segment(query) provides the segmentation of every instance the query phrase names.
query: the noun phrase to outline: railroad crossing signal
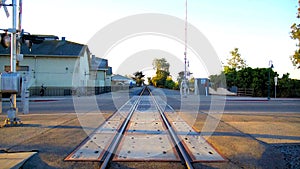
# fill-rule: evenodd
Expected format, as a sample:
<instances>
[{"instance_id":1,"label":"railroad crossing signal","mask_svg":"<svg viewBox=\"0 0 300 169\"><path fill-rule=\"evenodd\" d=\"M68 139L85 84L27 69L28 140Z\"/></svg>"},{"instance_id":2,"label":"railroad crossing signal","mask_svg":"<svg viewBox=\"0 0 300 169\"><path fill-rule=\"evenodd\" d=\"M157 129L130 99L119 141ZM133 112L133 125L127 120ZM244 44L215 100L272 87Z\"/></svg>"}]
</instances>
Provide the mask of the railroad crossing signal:
<instances>
[{"instance_id":1,"label":"railroad crossing signal","mask_svg":"<svg viewBox=\"0 0 300 169\"><path fill-rule=\"evenodd\" d=\"M3 5L3 8L6 14L7 18L11 15L9 13L7 7L8 6L12 6L10 5L6 5L5 2L7 0L0 0L0 9Z\"/></svg>"},{"instance_id":2,"label":"railroad crossing signal","mask_svg":"<svg viewBox=\"0 0 300 169\"><path fill-rule=\"evenodd\" d=\"M33 43L34 44L38 44L42 43L45 39L46 38L41 36L35 35L33 35L21 33L20 37L20 41L21 43L25 43L27 46L27 47L31 49ZM7 32L9 31L5 30L5 33L2 33L0 37L1 45L5 48L6 48L10 47L11 43L11 38Z\"/></svg>"},{"instance_id":3,"label":"railroad crossing signal","mask_svg":"<svg viewBox=\"0 0 300 169\"><path fill-rule=\"evenodd\" d=\"M10 36L7 34L7 30L5 33L1 34L0 38L1 44L4 48L8 48L10 46L11 40Z\"/></svg>"}]
</instances>

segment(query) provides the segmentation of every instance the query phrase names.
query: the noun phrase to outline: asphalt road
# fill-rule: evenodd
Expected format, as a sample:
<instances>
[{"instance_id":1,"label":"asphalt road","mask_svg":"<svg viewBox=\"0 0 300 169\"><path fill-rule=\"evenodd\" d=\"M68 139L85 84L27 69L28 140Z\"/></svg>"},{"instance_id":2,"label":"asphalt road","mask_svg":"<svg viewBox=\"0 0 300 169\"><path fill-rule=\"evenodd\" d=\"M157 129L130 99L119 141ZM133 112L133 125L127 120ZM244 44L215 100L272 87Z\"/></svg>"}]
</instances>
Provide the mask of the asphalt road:
<instances>
[{"instance_id":1,"label":"asphalt road","mask_svg":"<svg viewBox=\"0 0 300 169\"><path fill-rule=\"evenodd\" d=\"M257 98L209 96L195 96L191 95L186 98L182 98L178 91L157 89L153 89L157 93L170 105L175 109L178 114L197 130L202 132L204 123L210 115L205 114L211 110L216 110L220 113L224 113L216 128L214 133L211 137L207 138L209 143L213 145L229 161L221 163L195 163L194 168L299 168L299 156L300 148L299 141L300 99L280 99L268 101L264 98ZM0 150L11 152L38 150L39 153L28 161L23 167L24 169L41 168L94 168L100 164L96 162L64 162L63 159L79 145L95 127L102 123L110 114L115 111L131 97L139 92L142 88L134 88L128 94L128 91L122 91L89 97L84 96L50 97L31 97L30 107L30 111L29 115L20 115L23 125L19 127L13 127L1 128L0 133ZM125 163L119 162L113 162L110 168L184 168L180 163L142 162ZM5 113L9 107L9 102L5 101L2 105ZM87 113L80 119L76 113ZM5 114L0 114L1 120L5 118ZM93 113L99 110L103 113ZM195 112L197 116L193 113L187 113L186 112ZM210 120L218 120L211 117ZM20 107L20 114L23 112Z\"/></svg>"},{"instance_id":2,"label":"asphalt road","mask_svg":"<svg viewBox=\"0 0 300 169\"><path fill-rule=\"evenodd\" d=\"M265 98L239 97L211 96L199 96L197 97L192 95L192 101L181 97L179 92L177 91L161 89L155 89L157 93L163 96L168 95L167 99L164 100L176 110L185 109L191 109L191 111L208 112L213 108L217 108L220 113L294 113L300 113L300 99L275 99L269 101ZM115 111L131 97L137 94L140 89L139 87L128 93L129 91L108 93L90 97L66 96L68 97L34 97L30 102L30 114L57 113L75 113L76 107L80 106L86 109L87 112L90 107L97 107L102 112L110 111ZM7 111L10 105L6 100L2 104L3 112ZM22 112L22 106L21 101L17 103L21 114ZM86 99L87 101L83 102L81 101Z\"/></svg>"}]
</instances>

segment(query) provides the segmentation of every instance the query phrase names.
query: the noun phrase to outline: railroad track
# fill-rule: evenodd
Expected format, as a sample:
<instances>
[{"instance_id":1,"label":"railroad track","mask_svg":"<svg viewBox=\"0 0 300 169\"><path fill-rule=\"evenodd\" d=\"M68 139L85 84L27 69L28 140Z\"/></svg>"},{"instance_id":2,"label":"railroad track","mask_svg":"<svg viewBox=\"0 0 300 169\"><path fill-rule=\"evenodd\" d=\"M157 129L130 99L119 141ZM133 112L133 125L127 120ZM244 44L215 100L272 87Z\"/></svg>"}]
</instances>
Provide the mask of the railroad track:
<instances>
[{"instance_id":1,"label":"railroad track","mask_svg":"<svg viewBox=\"0 0 300 169\"><path fill-rule=\"evenodd\" d=\"M168 105L158 96L153 96L149 88L145 86L139 96L134 96L86 139L64 160L69 161L100 161L102 169L107 168L111 161L179 161L188 168L193 168L192 163L202 161L222 161L225 159L215 150L196 132L179 117L176 114L172 108Z\"/></svg>"}]
</instances>

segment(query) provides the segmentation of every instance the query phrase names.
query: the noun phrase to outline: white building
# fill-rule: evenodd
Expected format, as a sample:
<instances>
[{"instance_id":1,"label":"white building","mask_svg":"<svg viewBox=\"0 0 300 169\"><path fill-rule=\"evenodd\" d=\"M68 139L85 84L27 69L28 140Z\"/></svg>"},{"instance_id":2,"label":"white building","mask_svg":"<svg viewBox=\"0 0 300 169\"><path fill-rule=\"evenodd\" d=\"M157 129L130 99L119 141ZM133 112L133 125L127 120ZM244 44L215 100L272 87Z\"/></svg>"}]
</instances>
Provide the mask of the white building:
<instances>
[{"instance_id":1,"label":"white building","mask_svg":"<svg viewBox=\"0 0 300 169\"><path fill-rule=\"evenodd\" d=\"M80 44L68 41L63 38L61 40L57 40L55 36L51 37L39 44L33 44L31 51L26 45L22 45L21 50L21 54L23 54L23 60L18 62L17 71L23 75L29 77L29 89L31 95L38 95L42 85L46 88L45 95L64 95L77 94L84 95L93 93L96 86L94 85L103 85L103 80L92 77L90 69L91 59L91 54L87 45ZM0 73L6 71L6 72L10 71L10 48L5 49L0 44ZM98 73L105 72L97 69ZM99 83L95 81L99 79Z\"/></svg>"},{"instance_id":2,"label":"white building","mask_svg":"<svg viewBox=\"0 0 300 169\"><path fill-rule=\"evenodd\" d=\"M90 66L90 70L91 76L90 74L90 79L95 82L95 94L98 94L110 91L111 89L111 85L112 69L109 65L108 67L108 61L107 59L99 58L94 55L92 55Z\"/></svg>"},{"instance_id":3,"label":"white building","mask_svg":"<svg viewBox=\"0 0 300 169\"><path fill-rule=\"evenodd\" d=\"M136 82L132 79L121 75L115 74L117 75L113 75L111 79L113 87L114 86L131 86L129 85L133 86L136 85Z\"/></svg>"}]
</instances>

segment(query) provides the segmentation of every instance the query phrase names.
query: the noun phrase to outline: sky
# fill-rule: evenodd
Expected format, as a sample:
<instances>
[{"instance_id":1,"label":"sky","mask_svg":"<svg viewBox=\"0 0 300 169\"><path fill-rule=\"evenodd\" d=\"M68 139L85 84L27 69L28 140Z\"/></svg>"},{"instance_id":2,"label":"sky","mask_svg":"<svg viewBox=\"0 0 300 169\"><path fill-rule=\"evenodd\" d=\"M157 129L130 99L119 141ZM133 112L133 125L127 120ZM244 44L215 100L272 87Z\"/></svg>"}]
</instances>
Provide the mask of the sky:
<instances>
[{"instance_id":1,"label":"sky","mask_svg":"<svg viewBox=\"0 0 300 169\"><path fill-rule=\"evenodd\" d=\"M291 77L300 79L300 71L294 68L289 58L293 53L296 48L296 41L290 39L289 35L290 31L290 26L296 22L300 22L296 19L297 5L297 0L188 0L188 22L194 26L204 34L215 50L221 62L225 63L230 56L229 52L235 48L239 48L240 54L246 61L247 65L253 68L257 67L262 68L269 66L269 61L273 60L274 70L281 75L289 72ZM185 0L93 0L23 0L23 9L22 28L27 32L34 34L53 34L74 42L85 44L100 30L104 27L122 18L136 14L151 13L166 14L185 20ZM129 58L134 55L145 52L148 48L137 48L136 46L142 44L138 42L148 40L146 44L151 49L155 49L155 44L165 40L172 44L171 39L157 40L155 36L152 39L148 36L129 39L119 46L112 50L111 55L97 57L109 58L109 64L112 66L115 73L126 74L132 74L133 69L126 71L120 62L120 57L125 58ZM195 77L199 77L208 76L210 73L198 67L205 67L201 61L193 60L193 53L189 51L188 59L190 64L190 71L193 72ZM4 29L11 26L11 18L6 18L4 10L0 8L0 28ZM173 55L183 62L184 45L179 44L173 44L175 49L179 49ZM125 48L126 42L128 46L136 49L126 52L117 52ZM166 46L162 49L167 49L162 54L172 53L170 47ZM149 63L148 68L145 65L144 69L151 69L151 63ZM175 76L179 72L171 72ZM94 54L98 51L90 51ZM12 1L7 0L7 4ZM178 69L183 69L180 65Z\"/></svg>"}]
</instances>

